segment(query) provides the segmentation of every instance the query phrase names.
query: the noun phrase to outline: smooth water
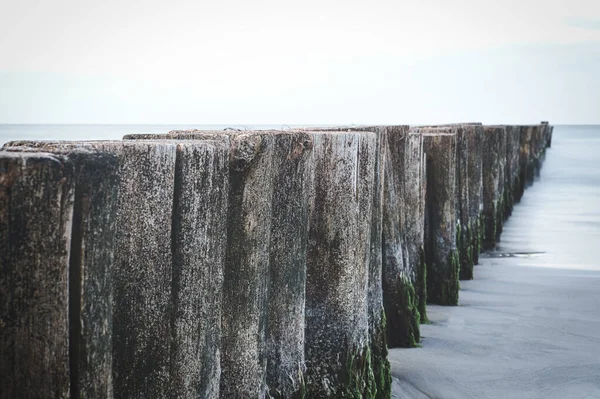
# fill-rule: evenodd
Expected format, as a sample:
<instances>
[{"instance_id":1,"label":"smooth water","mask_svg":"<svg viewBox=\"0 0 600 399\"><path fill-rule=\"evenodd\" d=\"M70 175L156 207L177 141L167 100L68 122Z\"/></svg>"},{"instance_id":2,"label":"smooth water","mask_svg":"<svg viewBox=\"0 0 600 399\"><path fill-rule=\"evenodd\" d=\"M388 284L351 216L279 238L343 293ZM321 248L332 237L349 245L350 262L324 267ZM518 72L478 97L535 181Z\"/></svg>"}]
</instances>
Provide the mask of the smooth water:
<instances>
[{"instance_id":1,"label":"smooth water","mask_svg":"<svg viewBox=\"0 0 600 399\"><path fill-rule=\"evenodd\" d=\"M540 175L532 186L527 189L520 203L515 206L512 215L506 223L496 253L512 254L520 257L519 263L524 265L587 270L600 270L600 162L600 126L558 126L554 127L552 146L547 151Z\"/></svg>"},{"instance_id":2,"label":"smooth water","mask_svg":"<svg viewBox=\"0 0 600 399\"><path fill-rule=\"evenodd\" d=\"M533 186L526 190L520 204L514 208L513 214L505 225L502 239L496 251L496 255L506 254L519 257L522 264L551 267L600 270L600 190L600 125L588 126L555 126L552 147L547 150L545 160L539 177ZM188 129L192 128L221 130L226 128L247 129L288 128L292 126L269 125L41 125L0 125L0 144L13 140L85 140L118 139L129 133L164 133L174 129Z\"/></svg>"}]
</instances>

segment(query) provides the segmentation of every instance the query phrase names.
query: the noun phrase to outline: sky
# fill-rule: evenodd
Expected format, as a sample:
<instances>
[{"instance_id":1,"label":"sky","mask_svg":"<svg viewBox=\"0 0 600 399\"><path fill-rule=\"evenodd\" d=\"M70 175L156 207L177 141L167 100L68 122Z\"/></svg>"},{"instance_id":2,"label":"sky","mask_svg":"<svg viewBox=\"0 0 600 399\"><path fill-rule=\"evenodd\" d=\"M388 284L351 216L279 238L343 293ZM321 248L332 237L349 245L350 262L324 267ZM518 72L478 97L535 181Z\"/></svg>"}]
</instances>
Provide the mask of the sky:
<instances>
[{"instance_id":1,"label":"sky","mask_svg":"<svg viewBox=\"0 0 600 399\"><path fill-rule=\"evenodd\" d=\"M313 0L291 1L282 0L158 1L19 0L0 5L0 123L52 123L337 124L415 124L478 121L486 123L536 123L544 119L556 124L600 124L600 0L408 0Z\"/></svg>"}]
</instances>

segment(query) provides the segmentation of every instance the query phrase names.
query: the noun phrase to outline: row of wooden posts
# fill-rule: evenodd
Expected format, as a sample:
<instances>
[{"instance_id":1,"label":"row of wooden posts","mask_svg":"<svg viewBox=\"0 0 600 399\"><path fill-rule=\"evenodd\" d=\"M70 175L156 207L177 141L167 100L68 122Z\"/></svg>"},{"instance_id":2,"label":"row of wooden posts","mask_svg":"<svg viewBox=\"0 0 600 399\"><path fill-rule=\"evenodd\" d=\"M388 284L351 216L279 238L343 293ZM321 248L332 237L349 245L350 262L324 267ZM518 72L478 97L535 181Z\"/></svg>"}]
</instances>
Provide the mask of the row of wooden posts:
<instances>
[{"instance_id":1,"label":"row of wooden posts","mask_svg":"<svg viewBox=\"0 0 600 399\"><path fill-rule=\"evenodd\" d=\"M471 279L480 251L493 248L514 203L520 199L552 138L552 127L544 123L530 126L484 126L478 123L423 127L389 126L293 129L282 131L175 131L161 135L128 135L121 141L43 142L10 142L0 153L0 398L299 398L342 397L390 398L391 376L387 347L414 347L420 340L419 325L426 320L426 303L458 305L459 279Z\"/></svg>"}]
</instances>

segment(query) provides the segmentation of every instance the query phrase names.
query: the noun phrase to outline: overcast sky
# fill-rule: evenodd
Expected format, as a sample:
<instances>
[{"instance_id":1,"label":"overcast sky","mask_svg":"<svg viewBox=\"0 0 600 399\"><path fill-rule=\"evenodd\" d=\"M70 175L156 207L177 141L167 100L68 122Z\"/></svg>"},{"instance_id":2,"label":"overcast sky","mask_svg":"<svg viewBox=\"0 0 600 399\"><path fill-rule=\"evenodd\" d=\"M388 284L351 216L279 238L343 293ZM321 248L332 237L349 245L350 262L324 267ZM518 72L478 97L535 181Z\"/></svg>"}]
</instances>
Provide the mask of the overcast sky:
<instances>
[{"instance_id":1,"label":"overcast sky","mask_svg":"<svg viewBox=\"0 0 600 399\"><path fill-rule=\"evenodd\" d=\"M0 123L178 123L211 124L308 124L437 123L479 120L485 123L529 123L548 119L554 123L600 123L600 0L410 0L327 0L123 1L51 0L46 1L14 0L0 5Z\"/></svg>"}]
</instances>

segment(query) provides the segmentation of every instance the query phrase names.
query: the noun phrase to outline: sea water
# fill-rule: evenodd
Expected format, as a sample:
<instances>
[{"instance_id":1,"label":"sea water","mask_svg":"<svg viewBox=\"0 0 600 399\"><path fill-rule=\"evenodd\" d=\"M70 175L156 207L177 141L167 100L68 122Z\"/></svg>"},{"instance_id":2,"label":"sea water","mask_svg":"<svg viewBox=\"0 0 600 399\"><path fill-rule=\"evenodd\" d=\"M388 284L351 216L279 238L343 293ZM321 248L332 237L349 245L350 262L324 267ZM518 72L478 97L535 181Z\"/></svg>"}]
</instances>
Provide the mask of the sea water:
<instances>
[{"instance_id":1,"label":"sea water","mask_svg":"<svg viewBox=\"0 0 600 399\"><path fill-rule=\"evenodd\" d=\"M533 185L526 189L523 197L504 226L501 240L492 256L503 255L519 257L519 265L588 270L600 270L600 126L569 126L561 125L554 128L551 148L547 149L541 170Z\"/></svg>"}]
</instances>

